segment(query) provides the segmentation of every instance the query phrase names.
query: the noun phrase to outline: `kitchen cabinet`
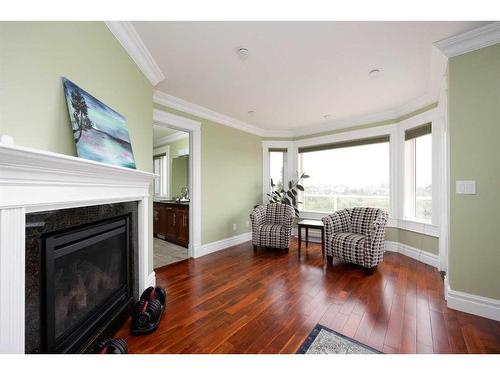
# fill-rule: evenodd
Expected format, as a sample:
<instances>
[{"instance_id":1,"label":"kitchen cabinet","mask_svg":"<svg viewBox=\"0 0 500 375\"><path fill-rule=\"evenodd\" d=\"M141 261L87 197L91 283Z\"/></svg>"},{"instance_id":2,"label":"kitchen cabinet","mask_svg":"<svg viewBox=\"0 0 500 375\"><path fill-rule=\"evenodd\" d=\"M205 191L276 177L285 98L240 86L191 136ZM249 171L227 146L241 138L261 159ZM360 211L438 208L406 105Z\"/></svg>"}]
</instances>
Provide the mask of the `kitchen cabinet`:
<instances>
[{"instance_id":1,"label":"kitchen cabinet","mask_svg":"<svg viewBox=\"0 0 500 375\"><path fill-rule=\"evenodd\" d=\"M188 247L189 241L189 205L184 203L176 203L154 202L153 212L154 216L153 228L155 237L157 237L176 244L183 247Z\"/></svg>"}]
</instances>

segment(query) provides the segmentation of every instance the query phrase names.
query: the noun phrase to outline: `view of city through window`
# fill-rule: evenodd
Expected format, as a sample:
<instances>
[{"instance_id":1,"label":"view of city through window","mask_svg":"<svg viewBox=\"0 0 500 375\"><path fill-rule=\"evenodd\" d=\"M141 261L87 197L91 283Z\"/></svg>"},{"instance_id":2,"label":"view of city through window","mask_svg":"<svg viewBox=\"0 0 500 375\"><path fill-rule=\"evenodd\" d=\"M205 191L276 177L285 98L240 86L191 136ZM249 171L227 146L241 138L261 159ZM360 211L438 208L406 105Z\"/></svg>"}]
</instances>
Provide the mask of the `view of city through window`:
<instances>
[{"instance_id":1,"label":"view of city through window","mask_svg":"<svg viewBox=\"0 0 500 375\"><path fill-rule=\"evenodd\" d=\"M361 206L366 207L377 207L390 211L389 188L389 142L301 153L299 163L303 172L311 176L303 182L305 190L302 197L303 205L302 210L330 212L345 208Z\"/></svg>"},{"instance_id":2,"label":"view of city through window","mask_svg":"<svg viewBox=\"0 0 500 375\"><path fill-rule=\"evenodd\" d=\"M430 222L432 219L432 134L427 134L427 135L415 138L415 218Z\"/></svg>"},{"instance_id":3,"label":"view of city through window","mask_svg":"<svg viewBox=\"0 0 500 375\"><path fill-rule=\"evenodd\" d=\"M283 176L285 157L285 153L282 151L270 151L269 155L270 157L270 176L275 185L275 190L280 190L283 186Z\"/></svg>"}]
</instances>

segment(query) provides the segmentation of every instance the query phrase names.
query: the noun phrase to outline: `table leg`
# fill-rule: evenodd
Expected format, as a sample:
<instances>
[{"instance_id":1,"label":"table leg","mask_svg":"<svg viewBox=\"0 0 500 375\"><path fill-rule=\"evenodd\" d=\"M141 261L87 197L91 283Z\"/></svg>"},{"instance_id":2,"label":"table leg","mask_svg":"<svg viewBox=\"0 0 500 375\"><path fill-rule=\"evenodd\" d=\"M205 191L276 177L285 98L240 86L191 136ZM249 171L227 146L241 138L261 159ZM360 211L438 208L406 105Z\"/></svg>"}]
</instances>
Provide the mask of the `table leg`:
<instances>
[{"instance_id":1,"label":"table leg","mask_svg":"<svg viewBox=\"0 0 500 375\"><path fill-rule=\"evenodd\" d=\"M298 226L298 254L300 258L301 245L302 237L302 230L301 226Z\"/></svg>"},{"instance_id":2,"label":"table leg","mask_svg":"<svg viewBox=\"0 0 500 375\"><path fill-rule=\"evenodd\" d=\"M306 249L308 246L308 241L309 243L308 236L309 229L307 226L305 229L306 234L305 232L306 236Z\"/></svg>"}]
</instances>

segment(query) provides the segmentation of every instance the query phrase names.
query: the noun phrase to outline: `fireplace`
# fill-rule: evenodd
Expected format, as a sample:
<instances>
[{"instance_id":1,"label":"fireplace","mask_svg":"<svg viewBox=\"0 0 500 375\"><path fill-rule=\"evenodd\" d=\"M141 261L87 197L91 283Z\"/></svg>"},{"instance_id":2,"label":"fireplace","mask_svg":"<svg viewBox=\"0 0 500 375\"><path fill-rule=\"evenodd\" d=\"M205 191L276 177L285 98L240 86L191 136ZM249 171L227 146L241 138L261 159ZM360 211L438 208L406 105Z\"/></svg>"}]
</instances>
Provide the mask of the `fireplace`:
<instances>
[{"instance_id":1,"label":"fireplace","mask_svg":"<svg viewBox=\"0 0 500 375\"><path fill-rule=\"evenodd\" d=\"M155 276L149 261L150 235L149 221L151 217L150 192L151 182L157 177L150 173L15 145L9 137L0 137L0 293L0 353L86 352L99 339L112 336L129 315L128 310L140 291L155 283ZM104 244L88 244L88 231L103 225L98 231ZM95 294L95 285L85 284L81 269L96 275L91 278L100 282L99 294ZM128 253L108 251L110 243L121 243L125 240ZM87 287L85 304L76 296L82 282ZM84 264L80 259L83 252L89 255ZM46 272L45 266L53 267L53 272ZM52 293L45 289L47 285L52 285ZM83 327L92 326L88 333ZM59 319L66 314L70 319ZM108 280L109 273L115 278ZM81 324L84 320L91 324ZM125 276L124 267L128 269Z\"/></svg>"},{"instance_id":2,"label":"fireplace","mask_svg":"<svg viewBox=\"0 0 500 375\"><path fill-rule=\"evenodd\" d=\"M96 328L104 323L131 297L129 281L128 252L128 218L124 217L60 233L53 233L43 237L45 258L43 271L45 279L42 297L45 305L44 326L45 347L47 352L62 352L73 351L86 341Z\"/></svg>"},{"instance_id":3,"label":"fireplace","mask_svg":"<svg viewBox=\"0 0 500 375\"><path fill-rule=\"evenodd\" d=\"M27 215L26 230L26 353L69 353L90 351L97 338L108 337L114 333L114 328L122 324L128 316L133 302L133 294L135 282L135 253L137 229L136 225L137 203L129 202L36 213Z\"/></svg>"}]
</instances>

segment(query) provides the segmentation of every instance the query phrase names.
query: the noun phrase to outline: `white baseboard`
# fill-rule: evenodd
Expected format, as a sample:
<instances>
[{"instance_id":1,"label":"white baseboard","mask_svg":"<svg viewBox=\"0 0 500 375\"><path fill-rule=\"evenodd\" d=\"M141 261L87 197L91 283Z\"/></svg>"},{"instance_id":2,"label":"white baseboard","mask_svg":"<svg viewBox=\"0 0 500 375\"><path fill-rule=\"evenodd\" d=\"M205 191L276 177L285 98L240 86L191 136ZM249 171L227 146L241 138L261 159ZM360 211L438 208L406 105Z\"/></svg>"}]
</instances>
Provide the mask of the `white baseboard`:
<instances>
[{"instance_id":1,"label":"white baseboard","mask_svg":"<svg viewBox=\"0 0 500 375\"><path fill-rule=\"evenodd\" d=\"M397 252L417 260L434 267L437 268L439 267L439 256L398 242L389 241L385 241L385 245L386 251ZM312 232L310 231L309 237L312 242L320 242L321 240L320 231ZM296 236L298 235L298 231L296 227L292 229L292 234Z\"/></svg>"},{"instance_id":2,"label":"white baseboard","mask_svg":"<svg viewBox=\"0 0 500 375\"><path fill-rule=\"evenodd\" d=\"M147 280L145 287L156 286L156 276L154 271L148 275ZM142 293L142 291L139 292Z\"/></svg>"},{"instance_id":3,"label":"white baseboard","mask_svg":"<svg viewBox=\"0 0 500 375\"><path fill-rule=\"evenodd\" d=\"M232 237L210 243L202 245L195 252L195 258L197 258L217 251L249 241L252 239L252 233L248 232Z\"/></svg>"},{"instance_id":4,"label":"white baseboard","mask_svg":"<svg viewBox=\"0 0 500 375\"><path fill-rule=\"evenodd\" d=\"M397 252L419 261L429 265L433 267L438 268L439 264L439 256L398 242L389 241L385 241L385 245L386 251Z\"/></svg>"},{"instance_id":5,"label":"white baseboard","mask_svg":"<svg viewBox=\"0 0 500 375\"><path fill-rule=\"evenodd\" d=\"M449 308L472 314L495 320L500 322L500 300L480 296L458 291L452 290L450 287L447 275L446 274L444 283L445 291L445 298Z\"/></svg>"}]
</instances>

